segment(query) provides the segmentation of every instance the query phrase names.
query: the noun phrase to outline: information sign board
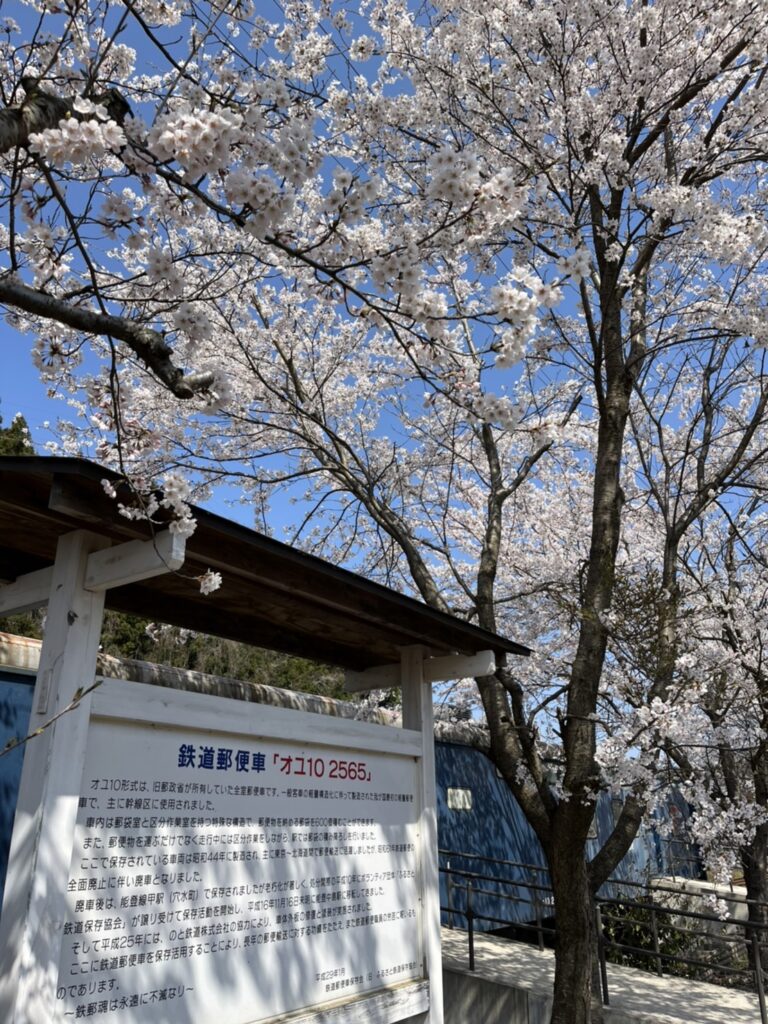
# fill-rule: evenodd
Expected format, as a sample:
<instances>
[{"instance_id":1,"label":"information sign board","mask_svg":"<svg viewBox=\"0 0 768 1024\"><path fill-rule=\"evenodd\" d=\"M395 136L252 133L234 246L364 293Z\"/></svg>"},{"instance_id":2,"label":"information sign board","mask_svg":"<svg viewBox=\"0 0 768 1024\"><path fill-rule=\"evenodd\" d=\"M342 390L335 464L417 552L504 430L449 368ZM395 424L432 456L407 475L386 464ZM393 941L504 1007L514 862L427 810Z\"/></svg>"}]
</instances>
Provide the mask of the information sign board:
<instances>
[{"instance_id":1,"label":"information sign board","mask_svg":"<svg viewBox=\"0 0 768 1024\"><path fill-rule=\"evenodd\" d=\"M68 883L58 980L56 1019L139 1024L203 1021L242 1024L384 988L423 975L418 844L419 801L418 760L410 756L295 740L253 734L251 723L240 733L94 717L89 730ZM243 722L263 720L266 709L243 705ZM339 722L340 734L355 724Z\"/></svg>"}]
</instances>

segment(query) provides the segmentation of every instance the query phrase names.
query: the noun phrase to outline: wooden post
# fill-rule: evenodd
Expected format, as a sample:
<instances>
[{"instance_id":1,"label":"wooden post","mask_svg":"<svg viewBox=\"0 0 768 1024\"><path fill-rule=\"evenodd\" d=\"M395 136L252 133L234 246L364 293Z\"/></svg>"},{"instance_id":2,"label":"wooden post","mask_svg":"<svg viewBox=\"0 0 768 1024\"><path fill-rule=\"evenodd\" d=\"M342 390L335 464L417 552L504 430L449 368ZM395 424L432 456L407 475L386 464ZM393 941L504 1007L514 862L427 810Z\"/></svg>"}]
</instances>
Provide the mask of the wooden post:
<instances>
[{"instance_id":1,"label":"wooden post","mask_svg":"<svg viewBox=\"0 0 768 1024\"><path fill-rule=\"evenodd\" d=\"M412 1018L412 1024L443 1024L443 998L437 841L434 735L434 726L431 685L424 682L423 664L430 651L422 645L414 645L401 649L402 716L404 728L420 731L422 736L422 751L420 781L420 862L424 896L421 917L426 963L425 972L430 984L430 1010L425 1014Z\"/></svg>"},{"instance_id":2,"label":"wooden post","mask_svg":"<svg viewBox=\"0 0 768 1024\"><path fill-rule=\"evenodd\" d=\"M47 1024L53 1018L65 908L66 891L89 719L90 696L86 696L76 708L64 714L27 743L20 786L6 881L0 937L0 1019L6 1024ZM46 622L29 729L30 733L43 727L75 701L78 691L93 684L103 615L104 592L86 592L83 585L89 553L109 546L109 539L84 531L77 531L60 537L53 569Z\"/></svg>"}]
</instances>

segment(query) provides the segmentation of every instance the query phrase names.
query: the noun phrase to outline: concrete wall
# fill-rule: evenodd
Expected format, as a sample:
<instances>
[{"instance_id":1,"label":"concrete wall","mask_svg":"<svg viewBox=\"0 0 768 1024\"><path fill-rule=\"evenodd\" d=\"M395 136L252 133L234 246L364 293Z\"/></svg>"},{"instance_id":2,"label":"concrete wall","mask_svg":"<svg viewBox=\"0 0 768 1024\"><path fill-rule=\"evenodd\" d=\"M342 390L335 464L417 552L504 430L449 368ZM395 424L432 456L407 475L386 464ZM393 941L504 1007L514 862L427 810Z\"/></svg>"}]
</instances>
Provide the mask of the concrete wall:
<instances>
[{"instance_id":1,"label":"concrete wall","mask_svg":"<svg viewBox=\"0 0 768 1024\"><path fill-rule=\"evenodd\" d=\"M467 972L444 969L443 976L445 1024L519 1024L548 1024L551 1011L551 1000L534 992L518 989Z\"/></svg>"}]
</instances>

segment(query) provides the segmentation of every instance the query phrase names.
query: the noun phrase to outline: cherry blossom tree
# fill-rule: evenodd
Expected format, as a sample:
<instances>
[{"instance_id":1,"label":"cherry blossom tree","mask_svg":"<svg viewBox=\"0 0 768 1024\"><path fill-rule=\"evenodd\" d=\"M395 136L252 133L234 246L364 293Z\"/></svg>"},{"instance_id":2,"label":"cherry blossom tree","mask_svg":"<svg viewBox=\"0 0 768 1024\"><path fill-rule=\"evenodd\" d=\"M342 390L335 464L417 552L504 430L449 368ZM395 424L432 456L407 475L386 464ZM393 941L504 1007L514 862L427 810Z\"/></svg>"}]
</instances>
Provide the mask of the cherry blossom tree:
<instances>
[{"instance_id":1,"label":"cherry blossom tree","mask_svg":"<svg viewBox=\"0 0 768 1024\"><path fill-rule=\"evenodd\" d=\"M552 1023L584 1024L601 1016L592 999L595 929L592 897L627 850L651 799L648 789L682 694L680 555L711 507L758 478L765 454L765 293L766 26L757 0L613 2L501 2L418 6L387 0L362 5L290 3L270 19L241 0L196 6L176 0L42 2L2 29L5 110L0 116L4 227L0 298L14 324L33 333L40 373L78 406L63 445L115 464L140 487L160 478L186 529L189 488L236 482L262 515L275 489L305 487L303 543L417 591L428 603L541 643L529 669L508 665L477 682L496 763L542 842L551 872L559 930ZM637 565L659 582L653 658L641 679L630 665L617 612ZM591 861L586 846L598 792L612 782L630 789L613 833ZM657 527L648 534L635 525L644 509Z\"/></svg>"},{"instance_id":2,"label":"cherry blossom tree","mask_svg":"<svg viewBox=\"0 0 768 1024\"><path fill-rule=\"evenodd\" d=\"M750 919L765 926L768 906L766 768L766 690L762 670L765 588L763 557L766 428L758 403L749 409L760 390L751 353L746 346L727 347L716 334L691 359L683 374L664 382L662 406L673 416L647 415L659 401L656 388L644 388L642 416L633 412L636 453L631 475L637 490L629 504L614 601L609 618L611 660L618 669L609 692L621 711L599 755L614 777L642 772L655 779L665 773L676 782L695 810L690 826L709 869L720 883L728 884L740 867L746 881Z\"/></svg>"},{"instance_id":3,"label":"cherry blossom tree","mask_svg":"<svg viewBox=\"0 0 768 1024\"><path fill-rule=\"evenodd\" d=\"M765 671L767 569L765 557L766 519L762 484L738 503L732 500L710 511L689 543L683 559L682 590L688 610L686 617L690 633L686 655L679 659L688 676L695 678L696 705L686 734L668 736L669 752L680 769L681 779L696 810L691 825L706 859L720 879L729 879L740 867L747 891L749 921L768 927L768 682ZM763 951L763 970L768 969L768 951ZM758 940L764 941L764 932L757 932Z\"/></svg>"}]
</instances>

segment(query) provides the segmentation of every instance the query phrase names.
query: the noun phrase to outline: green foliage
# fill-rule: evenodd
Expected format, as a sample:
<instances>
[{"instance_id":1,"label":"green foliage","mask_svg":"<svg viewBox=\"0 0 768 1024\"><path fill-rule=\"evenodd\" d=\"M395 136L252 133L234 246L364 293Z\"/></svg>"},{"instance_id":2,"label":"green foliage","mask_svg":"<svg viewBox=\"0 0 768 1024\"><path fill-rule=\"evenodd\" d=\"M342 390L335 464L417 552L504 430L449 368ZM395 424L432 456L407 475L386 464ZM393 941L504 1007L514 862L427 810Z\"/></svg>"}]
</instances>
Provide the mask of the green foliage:
<instances>
[{"instance_id":1,"label":"green foliage","mask_svg":"<svg viewBox=\"0 0 768 1024\"><path fill-rule=\"evenodd\" d=\"M42 632L43 614L40 610L26 613L0 618L0 632L5 632L13 635L29 637L35 639L42 639Z\"/></svg>"},{"instance_id":2,"label":"green foliage","mask_svg":"<svg viewBox=\"0 0 768 1024\"><path fill-rule=\"evenodd\" d=\"M10 426L6 428L2 427L2 416L0 416L0 456L15 456L34 455L35 451L30 439L29 432L26 421L22 415L18 414L14 418ZM42 615L39 611L0 619L0 631L40 639L42 635Z\"/></svg>"},{"instance_id":3,"label":"green foliage","mask_svg":"<svg viewBox=\"0 0 768 1024\"><path fill-rule=\"evenodd\" d=\"M17 414L8 428L2 427L2 419L0 415L0 456L22 456L35 454L33 445L31 444L29 432L26 421L21 414Z\"/></svg>"},{"instance_id":4,"label":"green foliage","mask_svg":"<svg viewBox=\"0 0 768 1024\"><path fill-rule=\"evenodd\" d=\"M608 941L639 950L646 951L650 954L606 948L606 958L611 962L647 970L655 970L653 923L653 902L650 897L639 900L642 906L610 905L603 910L603 934ZM677 926L668 914L659 913L655 915L659 953L671 956L691 956L690 937ZM675 966L674 961L662 959L662 968L665 973L679 973L684 964Z\"/></svg>"},{"instance_id":5,"label":"green foliage","mask_svg":"<svg viewBox=\"0 0 768 1024\"><path fill-rule=\"evenodd\" d=\"M115 612L106 612L102 633L102 651L111 655L155 662L160 664L341 699L350 699L343 687L343 674L340 670L295 657L261 649L233 641L170 627L157 628L140 618Z\"/></svg>"},{"instance_id":6,"label":"green foliage","mask_svg":"<svg viewBox=\"0 0 768 1024\"><path fill-rule=\"evenodd\" d=\"M116 657L150 661L159 659L152 658L153 641L147 631L147 622L139 617L105 609L102 627L101 642L101 651Z\"/></svg>"},{"instance_id":7,"label":"green foliage","mask_svg":"<svg viewBox=\"0 0 768 1024\"><path fill-rule=\"evenodd\" d=\"M748 958L744 943L744 925L737 922L725 923L713 917L706 921L675 914L656 913L656 929L664 974L750 991L753 985L752 976L748 969ZM652 922L652 899L646 898L640 901L644 906L610 905L602 909L603 931L606 939L647 953L618 950L606 945L606 959L611 962L651 971L656 971ZM683 899L677 901L680 911L692 904ZM698 962L684 963L668 958L677 956ZM704 909L695 902L692 906L698 911Z\"/></svg>"}]
</instances>

